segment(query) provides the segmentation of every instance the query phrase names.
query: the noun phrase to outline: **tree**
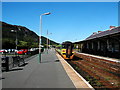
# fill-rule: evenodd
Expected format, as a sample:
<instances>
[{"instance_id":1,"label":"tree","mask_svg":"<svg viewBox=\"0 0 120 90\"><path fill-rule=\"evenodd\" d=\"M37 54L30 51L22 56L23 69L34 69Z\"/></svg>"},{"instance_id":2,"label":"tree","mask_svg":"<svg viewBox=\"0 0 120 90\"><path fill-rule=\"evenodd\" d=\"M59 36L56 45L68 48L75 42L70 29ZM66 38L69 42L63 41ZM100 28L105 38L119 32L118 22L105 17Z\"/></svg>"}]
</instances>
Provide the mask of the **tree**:
<instances>
[{"instance_id":1,"label":"tree","mask_svg":"<svg viewBox=\"0 0 120 90\"><path fill-rule=\"evenodd\" d=\"M19 41L19 44L17 46L20 48L28 48L28 43L24 41Z\"/></svg>"},{"instance_id":2,"label":"tree","mask_svg":"<svg viewBox=\"0 0 120 90\"><path fill-rule=\"evenodd\" d=\"M38 43L32 43L31 47L29 48L38 48Z\"/></svg>"}]
</instances>

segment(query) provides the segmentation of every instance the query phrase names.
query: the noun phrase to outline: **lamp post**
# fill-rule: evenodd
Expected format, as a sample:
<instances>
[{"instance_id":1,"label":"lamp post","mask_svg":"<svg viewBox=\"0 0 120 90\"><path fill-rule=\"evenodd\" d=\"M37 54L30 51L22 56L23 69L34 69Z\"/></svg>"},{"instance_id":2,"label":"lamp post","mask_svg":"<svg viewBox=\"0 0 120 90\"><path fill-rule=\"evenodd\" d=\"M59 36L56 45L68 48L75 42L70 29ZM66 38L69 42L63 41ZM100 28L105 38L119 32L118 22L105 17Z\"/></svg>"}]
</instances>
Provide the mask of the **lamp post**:
<instances>
[{"instance_id":1,"label":"lamp post","mask_svg":"<svg viewBox=\"0 0 120 90\"><path fill-rule=\"evenodd\" d=\"M15 54L16 56L16 50L18 49L17 44L18 46L18 31L16 30L11 30L11 32L15 32L16 34L16 42L15 40L16 47ZM17 28L20 32L20 28L17 27Z\"/></svg>"},{"instance_id":2,"label":"lamp post","mask_svg":"<svg viewBox=\"0 0 120 90\"><path fill-rule=\"evenodd\" d=\"M49 42L48 45L50 48L50 42L51 42L49 38ZM53 33L48 34L51 35Z\"/></svg>"},{"instance_id":3,"label":"lamp post","mask_svg":"<svg viewBox=\"0 0 120 90\"><path fill-rule=\"evenodd\" d=\"M17 35L18 34L17 30L11 30L11 32L15 32L16 34L16 51L17 49L18 40ZM17 28L20 32L20 28L17 27Z\"/></svg>"},{"instance_id":4,"label":"lamp post","mask_svg":"<svg viewBox=\"0 0 120 90\"><path fill-rule=\"evenodd\" d=\"M17 37L17 30L11 30L11 32L15 32L16 34L16 51L17 49L18 40Z\"/></svg>"},{"instance_id":5,"label":"lamp post","mask_svg":"<svg viewBox=\"0 0 120 90\"><path fill-rule=\"evenodd\" d=\"M48 35L51 35L53 33L48 33L48 29L47 32L47 53L48 55L48 50L50 39L48 39Z\"/></svg>"},{"instance_id":6,"label":"lamp post","mask_svg":"<svg viewBox=\"0 0 120 90\"><path fill-rule=\"evenodd\" d=\"M39 43L39 61L41 64L41 44L42 32L42 16L44 15L48 15L52 13L49 12L47 13L41 14L40 17L40 30Z\"/></svg>"}]
</instances>

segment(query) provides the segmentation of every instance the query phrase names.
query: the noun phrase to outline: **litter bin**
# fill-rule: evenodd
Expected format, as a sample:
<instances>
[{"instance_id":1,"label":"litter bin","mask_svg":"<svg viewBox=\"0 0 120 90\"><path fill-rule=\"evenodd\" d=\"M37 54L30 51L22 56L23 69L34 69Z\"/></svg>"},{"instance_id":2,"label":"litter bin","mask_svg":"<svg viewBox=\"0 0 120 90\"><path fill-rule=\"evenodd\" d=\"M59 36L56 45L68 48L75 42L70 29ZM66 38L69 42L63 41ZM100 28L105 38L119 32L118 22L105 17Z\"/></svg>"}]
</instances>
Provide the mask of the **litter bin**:
<instances>
[{"instance_id":1,"label":"litter bin","mask_svg":"<svg viewBox=\"0 0 120 90\"><path fill-rule=\"evenodd\" d=\"M42 47L41 50L42 53L44 51L44 47Z\"/></svg>"},{"instance_id":2,"label":"litter bin","mask_svg":"<svg viewBox=\"0 0 120 90\"><path fill-rule=\"evenodd\" d=\"M5 68L6 71L9 71L9 57L3 57L1 58L2 60L2 68Z\"/></svg>"}]
</instances>

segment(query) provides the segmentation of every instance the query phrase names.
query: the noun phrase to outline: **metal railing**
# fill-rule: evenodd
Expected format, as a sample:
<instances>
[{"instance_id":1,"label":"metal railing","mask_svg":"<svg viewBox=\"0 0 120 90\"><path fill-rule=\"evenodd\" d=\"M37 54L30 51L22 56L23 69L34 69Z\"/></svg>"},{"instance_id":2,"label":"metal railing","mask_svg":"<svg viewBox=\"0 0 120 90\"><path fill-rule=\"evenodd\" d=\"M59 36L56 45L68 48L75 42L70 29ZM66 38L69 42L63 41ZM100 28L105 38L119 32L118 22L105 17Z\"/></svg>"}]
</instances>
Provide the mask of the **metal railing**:
<instances>
[{"instance_id":1,"label":"metal railing","mask_svg":"<svg viewBox=\"0 0 120 90\"><path fill-rule=\"evenodd\" d=\"M21 54L21 55L14 53L16 54L11 54L3 53L0 58L1 58L1 70L3 71L7 71L11 70L15 67L19 67L24 65L25 63L25 59L30 57L31 56L32 56L39 53L39 50L34 50L36 51L30 51L25 54Z\"/></svg>"}]
</instances>

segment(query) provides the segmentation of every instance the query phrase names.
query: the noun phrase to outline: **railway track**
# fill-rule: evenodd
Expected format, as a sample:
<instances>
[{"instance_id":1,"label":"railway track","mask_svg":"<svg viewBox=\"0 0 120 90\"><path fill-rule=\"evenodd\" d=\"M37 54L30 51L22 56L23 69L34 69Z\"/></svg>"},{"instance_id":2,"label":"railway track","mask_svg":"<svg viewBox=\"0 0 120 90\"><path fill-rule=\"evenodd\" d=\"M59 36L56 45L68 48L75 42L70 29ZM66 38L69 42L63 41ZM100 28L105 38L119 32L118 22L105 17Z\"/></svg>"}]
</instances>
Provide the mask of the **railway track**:
<instances>
[{"instance_id":1,"label":"railway track","mask_svg":"<svg viewBox=\"0 0 120 90\"><path fill-rule=\"evenodd\" d=\"M102 88L104 88L116 90L120 89L120 63L112 62L113 61L108 61L103 59L99 59L99 60L95 58L89 59L92 58L88 56L88 57L83 56L83 58L78 60L74 60L68 61L73 67L75 69L92 85L95 89Z\"/></svg>"}]
</instances>

